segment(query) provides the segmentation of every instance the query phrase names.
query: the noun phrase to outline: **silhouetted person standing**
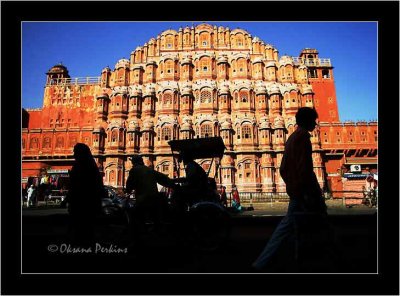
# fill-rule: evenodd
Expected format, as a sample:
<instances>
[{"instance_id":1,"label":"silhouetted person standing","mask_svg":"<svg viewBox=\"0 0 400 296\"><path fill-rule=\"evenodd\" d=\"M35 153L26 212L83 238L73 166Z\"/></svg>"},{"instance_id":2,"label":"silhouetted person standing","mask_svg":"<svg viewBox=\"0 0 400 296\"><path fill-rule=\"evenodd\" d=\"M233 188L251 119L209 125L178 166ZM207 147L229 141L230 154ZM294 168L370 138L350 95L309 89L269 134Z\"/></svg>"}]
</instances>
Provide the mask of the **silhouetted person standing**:
<instances>
[{"instance_id":1,"label":"silhouetted person standing","mask_svg":"<svg viewBox=\"0 0 400 296\"><path fill-rule=\"evenodd\" d=\"M222 185L220 195L220 199L221 205L225 207L226 208L228 207L227 203L227 199L226 188L227 187L223 186Z\"/></svg>"},{"instance_id":2,"label":"silhouetted person standing","mask_svg":"<svg viewBox=\"0 0 400 296\"><path fill-rule=\"evenodd\" d=\"M297 128L288 139L285 145L285 149L280 168L280 173L286 185L286 189L290 199L287 213L274 232L271 238L263 251L252 266L257 270L261 270L268 266L282 244L290 235L294 233L295 221L294 212L311 213L326 215L326 207L318 181L313 170L312 151L312 147L310 139L310 132L314 130L318 116L317 112L313 109L306 107L301 107L296 114L296 118Z\"/></svg>"},{"instance_id":3,"label":"silhouetted person standing","mask_svg":"<svg viewBox=\"0 0 400 296\"><path fill-rule=\"evenodd\" d=\"M68 208L71 220L71 226L73 233L73 243L87 246L94 244L94 229L96 221L96 217L101 213L101 199L104 194L103 180L95 161L88 146L82 143L77 143L74 147L74 155L75 161L70 172L70 186L67 196L68 204Z\"/></svg>"},{"instance_id":4,"label":"silhouetted person standing","mask_svg":"<svg viewBox=\"0 0 400 296\"><path fill-rule=\"evenodd\" d=\"M141 156L136 155L131 158L131 161L133 166L130 172L126 184L126 192L131 193L134 189L136 201L133 211L133 221L132 230L136 240L139 239L139 235L147 217L152 218L157 228L160 224L162 200L158 190L157 184L167 187L173 187L174 185L173 181L167 176L149 167L145 166Z\"/></svg>"}]
</instances>

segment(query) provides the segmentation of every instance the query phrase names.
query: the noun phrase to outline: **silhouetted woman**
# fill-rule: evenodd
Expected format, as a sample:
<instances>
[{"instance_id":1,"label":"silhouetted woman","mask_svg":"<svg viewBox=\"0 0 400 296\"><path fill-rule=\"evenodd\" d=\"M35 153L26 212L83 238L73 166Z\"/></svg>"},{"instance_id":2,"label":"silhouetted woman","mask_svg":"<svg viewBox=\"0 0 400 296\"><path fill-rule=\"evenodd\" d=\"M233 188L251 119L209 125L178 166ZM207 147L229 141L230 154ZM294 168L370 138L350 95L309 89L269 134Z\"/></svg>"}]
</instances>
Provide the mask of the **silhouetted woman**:
<instances>
[{"instance_id":1,"label":"silhouetted woman","mask_svg":"<svg viewBox=\"0 0 400 296\"><path fill-rule=\"evenodd\" d=\"M70 185L68 193L68 208L71 220L71 227L74 243L84 245L90 245L94 243L94 229L96 217L101 212L101 199L104 193L102 177L99 171L94 159L88 146L82 143L77 143L74 147L74 155L75 161L70 172Z\"/></svg>"}]
</instances>

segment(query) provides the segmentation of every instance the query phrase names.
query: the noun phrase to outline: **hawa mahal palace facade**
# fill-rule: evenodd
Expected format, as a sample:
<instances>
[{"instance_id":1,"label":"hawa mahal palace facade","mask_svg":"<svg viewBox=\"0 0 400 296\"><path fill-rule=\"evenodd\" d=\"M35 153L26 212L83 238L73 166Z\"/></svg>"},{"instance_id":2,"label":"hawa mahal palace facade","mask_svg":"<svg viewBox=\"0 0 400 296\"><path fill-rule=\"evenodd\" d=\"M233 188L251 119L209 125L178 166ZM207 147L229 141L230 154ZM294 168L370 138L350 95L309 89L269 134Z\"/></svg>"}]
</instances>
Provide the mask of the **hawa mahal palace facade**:
<instances>
[{"instance_id":1,"label":"hawa mahal palace facade","mask_svg":"<svg viewBox=\"0 0 400 296\"><path fill-rule=\"evenodd\" d=\"M227 149L216 174L217 183L226 186L228 191L236 184L239 191L252 192L285 192L285 185L278 171L284 150L285 141L295 128L295 114L300 106L314 107L319 115L319 128L310 134L313 150L314 170L322 188L332 190L348 190L356 187L360 190L366 174L377 170L377 122L340 122L338 111L333 70L330 59L320 58L317 49L304 48L297 57L279 56L278 49L266 43L244 30L202 24L195 26L165 31L130 53L130 59L120 59L113 69L105 67L99 77L71 78L66 67L60 63L48 70L42 109L22 109L22 177L38 176L47 172L61 172L71 168L73 161L73 146L78 142L86 143L91 149L100 169L104 174L104 183L119 188L124 186L131 164L128 158L134 154L143 155L146 164L173 178L174 160L168 145L168 140L221 136ZM211 162L209 158L199 163L208 171ZM214 161L210 170L214 176L216 167Z\"/></svg>"}]
</instances>

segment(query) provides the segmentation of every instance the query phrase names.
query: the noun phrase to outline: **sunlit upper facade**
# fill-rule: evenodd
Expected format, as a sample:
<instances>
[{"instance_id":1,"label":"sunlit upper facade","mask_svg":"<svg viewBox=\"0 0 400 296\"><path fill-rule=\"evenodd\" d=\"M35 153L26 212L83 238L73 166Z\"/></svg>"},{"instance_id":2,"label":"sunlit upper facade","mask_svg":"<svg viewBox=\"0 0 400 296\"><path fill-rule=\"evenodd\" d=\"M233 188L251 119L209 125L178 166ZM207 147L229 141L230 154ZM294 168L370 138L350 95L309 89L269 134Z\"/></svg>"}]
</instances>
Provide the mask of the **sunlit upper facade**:
<instances>
[{"instance_id":1,"label":"sunlit upper facade","mask_svg":"<svg viewBox=\"0 0 400 296\"><path fill-rule=\"evenodd\" d=\"M368 159L371 168L376 168L377 141L377 122L345 124L339 121L332 64L329 58L320 58L317 49L304 48L298 56L279 56L278 49L242 30L202 24L195 27L181 28L177 31L167 30L131 52L130 59L120 59L113 69L103 68L100 77L71 78L65 65L56 65L49 70L44 93L43 108L24 110L22 138L23 176L35 176L48 169L69 169L72 163L72 149L75 143L82 142L90 146L99 166L104 173L104 184L123 187L130 168L129 156L139 154L144 157L146 164L172 177L174 169L174 161L168 145L168 140L221 136L226 146L226 152L216 173L214 161L211 167L211 174L216 176L217 182L226 186L229 191L234 184L240 191L285 192L285 185L278 172L286 140L295 128L295 114L300 106L315 107L319 115L320 129L316 129L312 134L314 169L322 188L343 189L343 169L349 168L348 157ZM211 163L210 159L200 160L201 165L208 171Z\"/></svg>"}]
</instances>

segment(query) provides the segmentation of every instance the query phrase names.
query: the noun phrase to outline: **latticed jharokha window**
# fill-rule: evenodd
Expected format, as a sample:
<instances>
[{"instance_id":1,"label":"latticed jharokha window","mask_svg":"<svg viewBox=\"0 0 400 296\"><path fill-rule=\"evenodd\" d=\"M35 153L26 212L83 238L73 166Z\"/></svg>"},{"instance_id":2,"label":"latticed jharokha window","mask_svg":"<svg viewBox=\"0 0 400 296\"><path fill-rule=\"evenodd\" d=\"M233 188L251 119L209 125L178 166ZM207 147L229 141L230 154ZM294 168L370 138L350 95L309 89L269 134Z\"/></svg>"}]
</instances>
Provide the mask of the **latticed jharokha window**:
<instances>
[{"instance_id":1,"label":"latticed jharokha window","mask_svg":"<svg viewBox=\"0 0 400 296\"><path fill-rule=\"evenodd\" d=\"M212 135L212 126L209 124L205 124L201 126L201 132L200 130L201 135L199 135L203 138L211 137Z\"/></svg>"},{"instance_id":2,"label":"latticed jharokha window","mask_svg":"<svg viewBox=\"0 0 400 296\"><path fill-rule=\"evenodd\" d=\"M173 37L171 36L167 36L166 39L166 48L171 49L173 48Z\"/></svg>"},{"instance_id":3,"label":"latticed jharokha window","mask_svg":"<svg viewBox=\"0 0 400 296\"><path fill-rule=\"evenodd\" d=\"M245 59L241 58L242 59L238 59L237 63L237 67L239 72L245 72L247 71L247 67Z\"/></svg>"},{"instance_id":4,"label":"latticed jharokha window","mask_svg":"<svg viewBox=\"0 0 400 296\"><path fill-rule=\"evenodd\" d=\"M240 98L241 102L248 102L248 93L245 91L240 91Z\"/></svg>"},{"instance_id":5,"label":"latticed jharokha window","mask_svg":"<svg viewBox=\"0 0 400 296\"><path fill-rule=\"evenodd\" d=\"M244 37L241 36L237 37L236 42L236 43L238 47L242 47L244 44L243 38Z\"/></svg>"},{"instance_id":6,"label":"latticed jharokha window","mask_svg":"<svg viewBox=\"0 0 400 296\"><path fill-rule=\"evenodd\" d=\"M117 135L118 137L117 132L117 130L113 130L112 133L111 138L112 142L116 142L117 140Z\"/></svg>"},{"instance_id":7,"label":"latticed jharokha window","mask_svg":"<svg viewBox=\"0 0 400 296\"><path fill-rule=\"evenodd\" d=\"M166 105L172 104L172 94L170 93L165 93L163 96L163 104Z\"/></svg>"},{"instance_id":8,"label":"latticed jharokha window","mask_svg":"<svg viewBox=\"0 0 400 296\"><path fill-rule=\"evenodd\" d=\"M252 138L251 131L251 127L247 125L244 125L242 128L242 138L244 139L248 139Z\"/></svg>"},{"instance_id":9,"label":"latticed jharokha window","mask_svg":"<svg viewBox=\"0 0 400 296\"><path fill-rule=\"evenodd\" d=\"M206 72L210 71L209 70L209 62L207 58L203 58L201 61L200 65L201 71Z\"/></svg>"},{"instance_id":10,"label":"latticed jharokha window","mask_svg":"<svg viewBox=\"0 0 400 296\"><path fill-rule=\"evenodd\" d=\"M169 141L171 138L171 129L168 127L163 127L161 132L161 136L162 140Z\"/></svg>"},{"instance_id":11,"label":"latticed jharokha window","mask_svg":"<svg viewBox=\"0 0 400 296\"><path fill-rule=\"evenodd\" d=\"M170 75L174 73L174 62L171 60L169 60L165 62L165 70L168 76L169 73Z\"/></svg>"},{"instance_id":12,"label":"latticed jharokha window","mask_svg":"<svg viewBox=\"0 0 400 296\"><path fill-rule=\"evenodd\" d=\"M200 102L203 103L211 103L211 100L212 96L211 91L205 90L203 90L200 95Z\"/></svg>"},{"instance_id":13,"label":"latticed jharokha window","mask_svg":"<svg viewBox=\"0 0 400 296\"><path fill-rule=\"evenodd\" d=\"M200 34L200 43L202 47L207 47L208 45L208 35L207 33L204 33Z\"/></svg>"},{"instance_id":14,"label":"latticed jharokha window","mask_svg":"<svg viewBox=\"0 0 400 296\"><path fill-rule=\"evenodd\" d=\"M185 34L184 37L183 41L185 45L190 45L190 35L189 34Z\"/></svg>"}]
</instances>

